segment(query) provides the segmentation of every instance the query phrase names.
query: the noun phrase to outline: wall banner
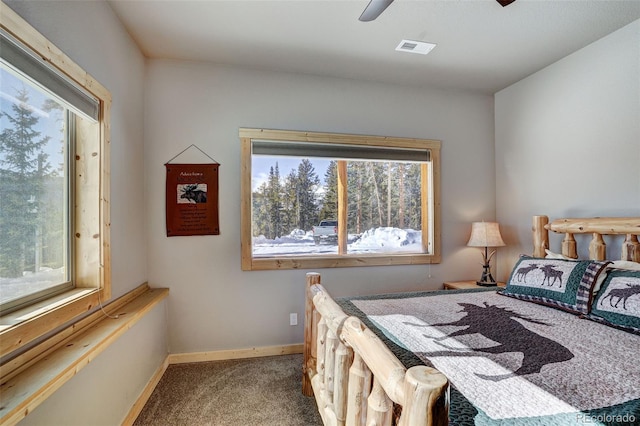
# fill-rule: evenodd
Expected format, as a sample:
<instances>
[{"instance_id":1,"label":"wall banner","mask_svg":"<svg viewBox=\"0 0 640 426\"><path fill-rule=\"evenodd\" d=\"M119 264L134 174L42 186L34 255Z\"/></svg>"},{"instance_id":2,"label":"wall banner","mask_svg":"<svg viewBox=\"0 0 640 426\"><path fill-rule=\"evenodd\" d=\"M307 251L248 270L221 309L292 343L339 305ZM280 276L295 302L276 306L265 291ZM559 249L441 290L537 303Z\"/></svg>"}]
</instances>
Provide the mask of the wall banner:
<instances>
[{"instance_id":1,"label":"wall banner","mask_svg":"<svg viewBox=\"0 0 640 426\"><path fill-rule=\"evenodd\" d=\"M167 236L219 235L218 174L219 164L174 164L166 163L166 224Z\"/></svg>"}]
</instances>

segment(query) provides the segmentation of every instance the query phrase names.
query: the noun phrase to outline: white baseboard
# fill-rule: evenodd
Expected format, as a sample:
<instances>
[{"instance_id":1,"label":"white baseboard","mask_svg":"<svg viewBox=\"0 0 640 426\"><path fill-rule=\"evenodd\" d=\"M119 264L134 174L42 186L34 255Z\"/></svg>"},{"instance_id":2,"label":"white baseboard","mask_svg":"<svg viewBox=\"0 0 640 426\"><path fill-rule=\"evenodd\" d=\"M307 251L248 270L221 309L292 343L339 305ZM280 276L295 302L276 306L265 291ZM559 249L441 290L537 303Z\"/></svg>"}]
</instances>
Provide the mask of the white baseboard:
<instances>
[{"instance_id":1,"label":"white baseboard","mask_svg":"<svg viewBox=\"0 0 640 426\"><path fill-rule=\"evenodd\" d=\"M175 364L224 360L280 355L294 354L303 353L303 344L295 344L293 345L258 347L242 349L188 353L171 354L168 356L169 364Z\"/></svg>"}]
</instances>

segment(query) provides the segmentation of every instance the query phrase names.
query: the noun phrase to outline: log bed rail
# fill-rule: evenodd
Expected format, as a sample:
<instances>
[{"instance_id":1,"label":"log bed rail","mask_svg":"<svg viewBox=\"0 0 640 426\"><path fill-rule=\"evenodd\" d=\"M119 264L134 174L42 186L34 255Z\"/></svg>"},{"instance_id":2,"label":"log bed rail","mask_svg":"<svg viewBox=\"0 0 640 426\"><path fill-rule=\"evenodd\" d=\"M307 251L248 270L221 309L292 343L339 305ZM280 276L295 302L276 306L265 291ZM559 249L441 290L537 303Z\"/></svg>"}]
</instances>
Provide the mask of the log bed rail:
<instances>
[{"instance_id":1,"label":"log bed rail","mask_svg":"<svg viewBox=\"0 0 640 426\"><path fill-rule=\"evenodd\" d=\"M304 395L315 396L319 412L325 425L368 426L431 426L448 424L449 394L449 382L445 375L433 368L418 366L406 369L380 339L357 318L347 316L320 283L320 274L312 272L306 274L306 295L303 374L302 389ZM606 245L602 235L625 235L621 253L622 260L640 262L640 217L616 218L560 219L549 222L548 216L534 216L532 231L535 257L546 257L545 249L549 248L549 231L566 234L562 245L562 254L567 257L578 258L574 234L593 234L589 246L589 258L595 260L604 260L606 256ZM394 410L394 404L402 409Z\"/></svg>"},{"instance_id":2,"label":"log bed rail","mask_svg":"<svg viewBox=\"0 0 640 426\"><path fill-rule=\"evenodd\" d=\"M320 283L320 273L307 273L306 279L305 339L304 343L303 392L307 397L314 394L324 425L371 426L384 426L394 424L393 402L403 408L397 422L398 426L411 426L444 425L448 423L449 384L447 378L437 370L422 365L406 369L380 339L356 317L348 317L326 292Z\"/></svg>"}]
</instances>

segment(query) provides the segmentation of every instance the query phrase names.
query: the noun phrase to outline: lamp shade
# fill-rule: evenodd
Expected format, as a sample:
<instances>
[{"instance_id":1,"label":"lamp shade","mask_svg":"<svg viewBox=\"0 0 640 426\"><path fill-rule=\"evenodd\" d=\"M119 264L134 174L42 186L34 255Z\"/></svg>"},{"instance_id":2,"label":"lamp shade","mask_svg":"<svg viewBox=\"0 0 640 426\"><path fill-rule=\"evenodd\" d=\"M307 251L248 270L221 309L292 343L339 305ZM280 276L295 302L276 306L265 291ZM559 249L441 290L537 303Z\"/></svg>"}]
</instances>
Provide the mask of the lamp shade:
<instances>
[{"instance_id":1,"label":"lamp shade","mask_svg":"<svg viewBox=\"0 0 640 426\"><path fill-rule=\"evenodd\" d=\"M493 247L506 246L501 236L499 229L499 224L496 222L473 222L472 227L471 235L467 245L474 247Z\"/></svg>"}]
</instances>

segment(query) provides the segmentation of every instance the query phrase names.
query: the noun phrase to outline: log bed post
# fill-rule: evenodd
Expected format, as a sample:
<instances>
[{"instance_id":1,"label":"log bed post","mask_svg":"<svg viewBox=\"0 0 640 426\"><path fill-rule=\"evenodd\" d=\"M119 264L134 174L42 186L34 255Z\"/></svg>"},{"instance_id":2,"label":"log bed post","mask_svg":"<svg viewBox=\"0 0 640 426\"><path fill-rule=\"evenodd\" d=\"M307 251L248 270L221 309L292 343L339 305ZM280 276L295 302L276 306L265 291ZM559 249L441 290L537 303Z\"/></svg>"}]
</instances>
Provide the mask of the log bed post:
<instances>
[{"instance_id":1,"label":"log bed post","mask_svg":"<svg viewBox=\"0 0 640 426\"><path fill-rule=\"evenodd\" d=\"M624 243L622 247L621 258L623 260L631 261L640 262L640 243L638 240L638 236L633 234L626 234Z\"/></svg>"},{"instance_id":2,"label":"log bed post","mask_svg":"<svg viewBox=\"0 0 640 426\"><path fill-rule=\"evenodd\" d=\"M368 404L366 417L367 419L367 425L384 426L391 426L393 410L393 403L384 390L378 379L374 377L373 388L368 398Z\"/></svg>"},{"instance_id":3,"label":"log bed post","mask_svg":"<svg viewBox=\"0 0 640 426\"><path fill-rule=\"evenodd\" d=\"M549 221L548 216L541 215L537 216L533 216L533 224L532 228L534 249L533 256L539 258L544 258L546 254L545 250L549 248L549 238L548 231L546 227Z\"/></svg>"},{"instance_id":4,"label":"log bed post","mask_svg":"<svg viewBox=\"0 0 640 426\"><path fill-rule=\"evenodd\" d=\"M411 426L414 424L434 426L446 426L448 422L449 394L448 381L438 370L425 366L416 366L411 368L407 371L405 383L405 395L413 395L413 398L408 399L403 407L403 415L398 426ZM411 423L407 422L409 418Z\"/></svg>"},{"instance_id":5,"label":"log bed post","mask_svg":"<svg viewBox=\"0 0 640 426\"><path fill-rule=\"evenodd\" d=\"M348 397L348 401L346 426L365 426L367 402L372 386L372 376L371 372L361 357L356 352L349 372Z\"/></svg>"},{"instance_id":6,"label":"log bed post","mask_svg":"<svg viewBox=\"0 0 640 426\"><path fill-rule=\"evenodd\" d=\"M312 351L312 349L317 350L317 345L314 341L314 336L316 328L312 324L314 321L315 307L309 293L311 285L320 284L321 279L320 274L314 273L310 273L306 275L305 302L305 323L304 338L303 361L302 374L303 372L302 385L302 391L305 396L313 396L313 389L311 384L311 380L308 374L310 370L315 371L317 367L316 365L317 353Z\"/></svg>"},{"instance_id":7,"label":"log bed post","mask_svg":"<svg viewBox=\"0 0 640 426\"><path fill-rule=\"evenodd\" d=\"M562 254L566 257L576 259L578 258L577 249L577 244L573 234L566 232L562 244Z\"/></svg>"},{"instance_id":8,"label":"log bed post","mask_svg":"<svg viewBox=\"0 0 640 426\"><path fill-rule=\"evenodd\" d=\"M603 238L602 234L594 232L592 235L592 239L589 245L589 255L590 259L601 261L606 259L606 244Z\"/></svg>"}]
</instances>

